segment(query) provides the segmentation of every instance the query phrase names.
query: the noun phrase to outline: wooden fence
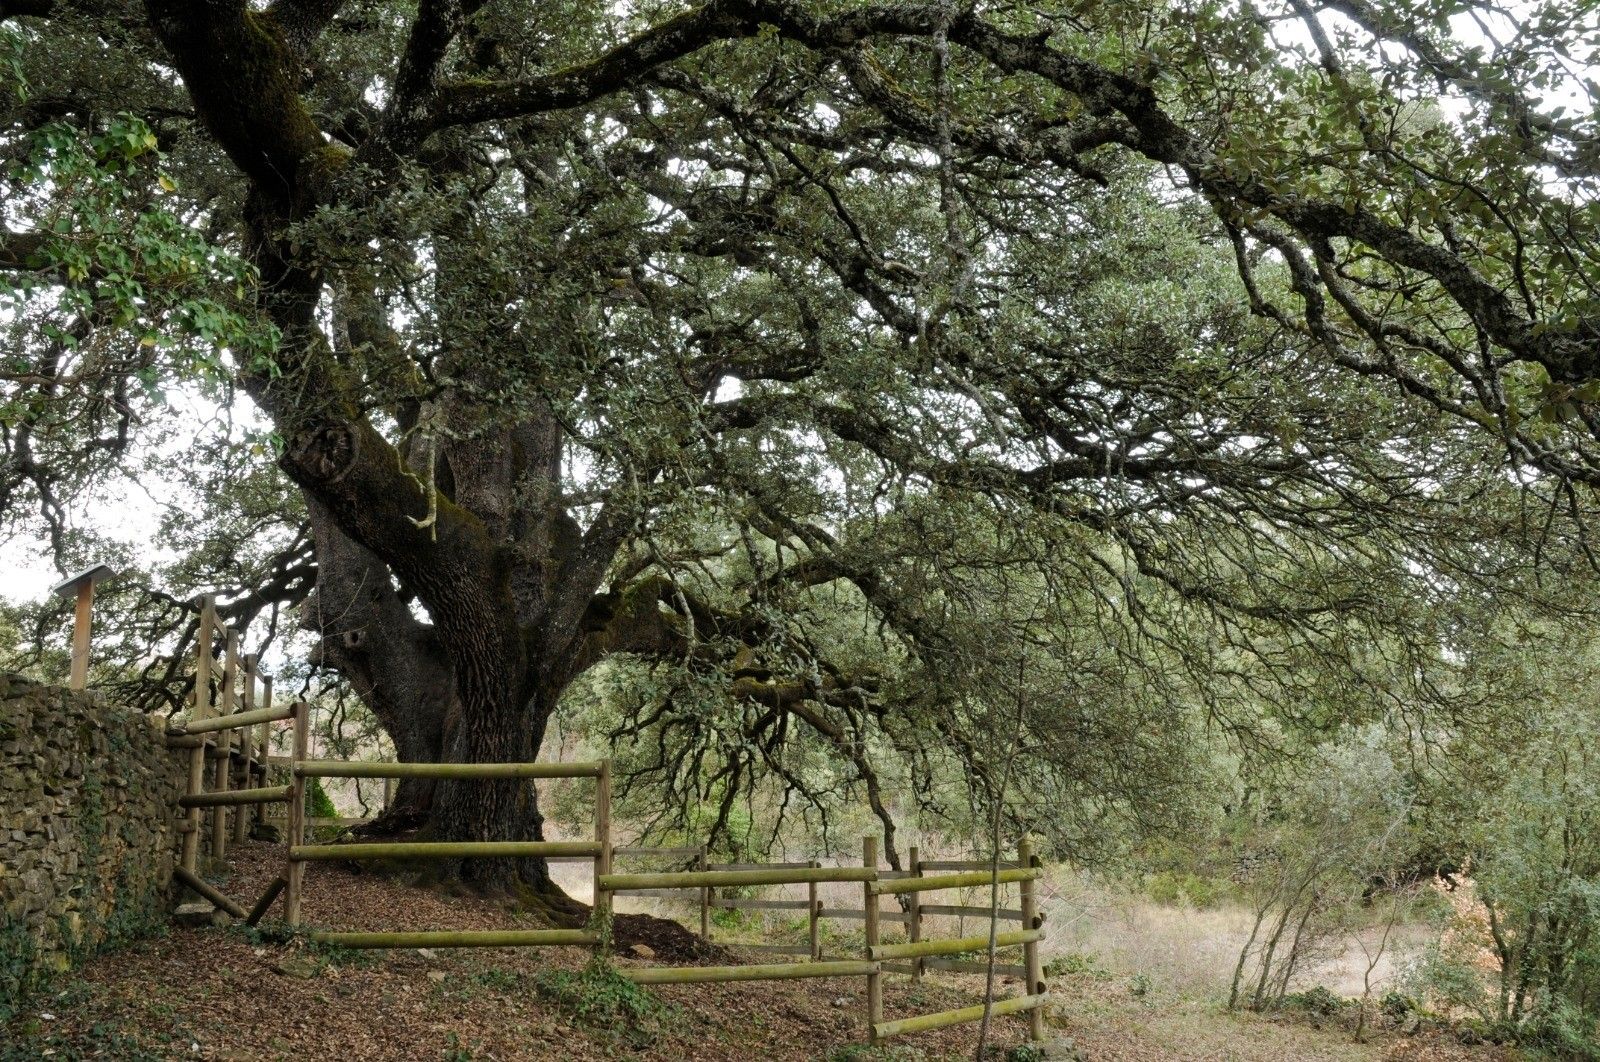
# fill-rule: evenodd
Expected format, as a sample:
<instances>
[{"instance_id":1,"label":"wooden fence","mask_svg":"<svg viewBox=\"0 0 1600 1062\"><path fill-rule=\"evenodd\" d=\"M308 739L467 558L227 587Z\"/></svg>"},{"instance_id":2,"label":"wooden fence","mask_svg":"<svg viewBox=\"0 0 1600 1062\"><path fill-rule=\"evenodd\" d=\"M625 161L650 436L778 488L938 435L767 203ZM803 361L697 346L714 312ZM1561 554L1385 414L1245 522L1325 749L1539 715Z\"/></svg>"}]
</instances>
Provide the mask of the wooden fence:
<instances>
[{"instance_id":1,"label":"wooden fence","mask_svg":"<svg viewBox=\"0 0 1600 1062\"><path fill-rule=\"evenodd\" d=\"M867 984L868 1039L871 1044L900 1035L981 1020L986 1009L996 1015L1027 1013L1031 1040L1043 1040L1043 1008L1049 999L1038 946L1045 936L1035 885L1041 872L1026 840L1019 847L1016 860L995 866L983 861L919 861L913 851L909 870L896 871L879 868L877 837L864 837L862 867L824 867L818 863L720 864L689 872L597 875L596 885L607 893L636 895L686 889L701 889L702 933L710 939L705 913L712 906L748 910L803 910L808 913L809 946L767 945L763 947L806 957L804 962L751 966L631 967L618 972L639 984L681 984L728 981L865 976ZM988 948L990 935L923 939L923 917L938 915L991 918L989 907L921 903L921 894L1007 883L1019 884L1019 908L999 910L997 919L1021 922L1022 929L995 932L996 947L1022 946L1022 964L996 964L997 973L1022 977L1026 989L1021 996L956 1010L884 1020L882 977L885 972L903 972L919 978L925 968L980 973L988 964L953 957ZM820 947L819 920L830 917L862 919L865 927L863 953L859 958L823 958ZM806 884L807 900L711 899L711 891L723 888ZM826 908L816 897L819 883L856 882L863 888L861 909ZM907 943L881 943L880 923L891 918L907 925ZM907 910L887 913L881 910L882 896L908 896Z\"/></svg>"},{"instance_id":2,"label":"wooden fence","mask_svg":"<svg viewBox=\"0 0 1600 1062\"><path fill-rule=\"evenodd\" d=\"M802 957L802 962L713 967L628 967L620 973L641 985L865 976L868 1042L980 1019L985 1015L1028 1014L1032 1040L1043 1039L1042 1009L1049 1000L1038 949L1045 933L1035 891L1040 866L1024 840L1013 863L919 861L914 847L905 872L878 868L876 837L864 837L862 867L829 867L819 863L709 864L705 848L643 848L611 845L610 760L585 763L403 764L310 760L308 704L299 702L280 709L272 704L272 678L259 673L257 656L241 653L239 633L220 624L213 598L202 598L192 710L187 720L169 726L167 744L190 757L186 789L180 800L182 852L173 877L229 915L255 925L283 893L286 923L300 924L306 863L328 860L537 857L592 862L596 921L589 929L375 932L355 930L312 932L312 938L352 948L609 945L601 927L608 923L614 897L690 889L699 897L701 933L709 942L711 909L806 911L809 927L808 945L741 945ZM594 840L306 844L306 779L329 778L595 778ZM942 915L991 919L988 906L922 903L923 894L1013 881L1020 886L1019 908L999 910L991 927L996 947L1022 946L1023 964L997 964L997 973L1024 978L1024 995L950 1011L885 1020L881 978L886 971L920 977L926 968L981 973L988 965L960 957L989 947L991 935L924 939L924 918ZM286 867L248 910L199 875L200 844L208 812L211 855L224 859L229 842L243 842L251 815L264 822L267 808L286 804ZM60 585L58 592L77 598L71 685L83 689L88 671L90 614L94 584L110 572L99 565ZM864 939L860 957L823 957L819 924L825 918L862 920ZM645 873L613 873L614 856L687 856L695 870ZM717 888L806 884L806 900L715 896ZM859 883L862 908L827 908L818 897L819 884ZM272 723L293 720L292 756L269 756ZM906 943L885 943L879 939L883 921L899 921L907 927ZM883 895L907 897L904 911L883 912L879 904ZM269 767L288 767L289 784L269 786ZM1019 922L1018 930L999 932L999 920ZM220 669L214 654L218 637L225 647Z\"/></svg>"},{"instance_id":3,"label":"wooden fence","mask_svg":"<svg viewBox=\"0 0 1600 1062\"><path fill-rule=\"evenodd\" d=\"M286 878L285 921L292 926L300 924L305 863L324 860L350 860L575 857L593 860L596 889L595 912L602 919L609 914L609 899L600 888L600 879L610 871L610 761L560 764L538 763L419 764L415 763L368 763L306 760L309 734L303 717L297 717L294 738ZM443 778L473 780L496 778L594 778L597 785L593 841L536 841L348 843L316 845L304 844L304 794L306 779L315 777ZM351 948L479 947L576 945L601 946L604 942L599 931L592 929L381 932L347 931L312 933L312 939Z\"/></svg>"},{"instance_id":4,"label":"wooden fence","mask_svg":"<svg viewBox=\"0 0 1600 1062\"><path fill-rule=\"evenodd\" d=\"M271 678L258 674L255 657L240 653L239 635L219 625L213 601L203 600L193 709L188 720L169 727L168 744L189 754L188 784L178 806L184 811L182 855L173 875L224 912L254 925L282 893L286 923L301 924L306 865L322 861L533 857L592 863L595 921L586 929L379 932L359 929L315 930L312 939L349 948L609 946L605 927L616 896L654 896L686 890L698 897L701 935L711 940L711 910L805 911L809 931L807 944L742 944L738 947L787 954L803 961L753 965L621 968L619 974L643 985L833 977L866 978L868 1041L875 1043L895 1036L982 1019L984 1005L885 1020L882 985L885 972L922 976L927 968L977 973L987 966L962 956L988 948L988 934L925 939L925 918L944 915L990 919L988 906L923 903L924 894L1003 883L1019 884L1019 907L999 910L997 919L1021 923L1019 929L994 932L997 947L1022 946L1023 963L997 964L996 972L1024 979L1024 995L995 1001L987 1009L994 1015L1028 1013L1032 1039L1042 1039L1042 1008L1048 1000L1038 948L1045 935L1034 889L1040 870L1026 842L998 870L981 861L920 861L912 848L909 870L879 868L877 838L865 837L861 866L825 866L817 861L760 864L708 862L705 847L647 848L611 844L611 762L422 764L310 760L308 705L272 706ZM309 778L595 779L593 839L555 841L307 843L306 790ZM208 812L211 855L224 858L228 843L244 840L248 815L278 804L286 805L285 869L248 909L202 878L198 866L200 843ZM829 918L861 921L865 927L859 955L824 957L820 922ZM805 900L718 896L718 889L806 885ZM695 869L620 873L612 861L625 857L671 857ZM862 907L828 907L819 899L820 884L860 885ZM292 751L289 757L269 757L270 726L292 720ZM883 942L879 931L886 920L906 926L906 942ZM268 766L287 767L288 785L269 785ZM884 896L905 898L904 910L882 911ZM219 636L225 648L220 669L214 657L213 638Z\"/></svg>"},{"instance_id":5,"label":"wooden fence","mask_svg":"<svg viewBox=\"0 0 1600 1062\"><path fill-rule=\"evenodd\" d=\"M273 708L271 676L259 675L256 656L241 653L239 633L219 624L213 597L203 597L196 643L196 670L192 709L188 719L168 727L167 747L187 750L189 768L185 792L177 804L184 812L181 857L173 876L217 907L253 925L263 916L285 883L276 880L249 911L199 876L198 859L205 813L210 815L210 851L213 858L224 859L230 839L236 844L245 840L250 812L259 817L267 805L291 801L291 787L266 785L271 723L294 718L297 729L304 728L307 712L304 704ZM214 642L219 637L225 648L220 670L215 659ZM208 764L212 766L210 791L206 787ZM217 695L213 700L213 681L217 682ZM228 816L231 809L233 815L231 832Z\"/></svg>"}]
</instances>

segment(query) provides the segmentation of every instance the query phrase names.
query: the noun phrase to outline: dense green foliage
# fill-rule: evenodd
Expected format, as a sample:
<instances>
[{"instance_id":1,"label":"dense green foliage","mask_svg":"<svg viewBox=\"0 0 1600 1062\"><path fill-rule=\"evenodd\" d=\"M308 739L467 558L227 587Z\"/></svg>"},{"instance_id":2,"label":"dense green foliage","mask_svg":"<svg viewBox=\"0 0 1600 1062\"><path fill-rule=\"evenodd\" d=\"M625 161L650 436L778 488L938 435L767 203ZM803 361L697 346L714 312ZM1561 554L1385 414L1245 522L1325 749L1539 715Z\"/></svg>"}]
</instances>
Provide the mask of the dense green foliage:
<instances>
[{"instance_id":1,"label":"dense green foliage","mask_svg":"<svg viewBox=\"0 0 1600 1062\"><path fill-rule=\"evenodd\" d=\"M1520 675L1521 694L1490 729L1465 731L1456 737L1425 794L1430 811L1425 826L1455 840L1481 907L1468 910L1434 964L1450 986L1445 996L1497 1026L1514 1028L1554 1050L1575 1057L1600 1057L1600 1039L1592 1035L1600 1016L1600 842L1594 827L1600 816L1600 746L1591 691L1595 678L1593 647L1585 636L1564 636L1547 625L1534 623L1525 633L1540 643L1533 653L1524 641L1505 653L1508 681ZM1473 961L1474 953L1493 955L1493 963Z\"/></svg>"},{"instance_id":2,"label":"dense green foliage","mask_svg":"<svg viewBox=\"0 0 1600 1062\"><path fill-rule=\"evenodd\" d=\"M181 706L198 590L220 591L224 614L334 688L327 702L410 759L532 759L551 724L617 754L625 809L657 833L757 851L797 813L822 847L870 811L898 864L904 829L965 839L1035 830L1055 854L1107 862L1210 827L1281 833L1282 845L1397 808L1438 810L1498 786L1534 817L1463 812L1437 829L1476 857L1527 986L1518 1016L1545 999L1593 1010L1588 858L1555 844L1584 810L1566 715L1512 725L1553 647L1593 614L1592 489L1600 480L1600 277L1592 6L1536 4L1519 24L1467 0L981 4L714 0L700 7L496 1L0 1L3 193L0 533L46 536L59 567L107 558L130 572L107 599L99 681L153 709ZM521 784L407 785L398 794L395 823L478 840L539 835L542 813ZM1375 805L1318 805L1314 779L1371 747L1393 764ZM19 608L5 623L36 633L4 661L42 667L60 661L51 606ZM136 483L157 497L141 541L116 540L105 509ZM546 877L528 862L458 869L496 887ZM1490 750L1525 748L1532 773L1499 775Z\"/></svg>"}]
</instances>

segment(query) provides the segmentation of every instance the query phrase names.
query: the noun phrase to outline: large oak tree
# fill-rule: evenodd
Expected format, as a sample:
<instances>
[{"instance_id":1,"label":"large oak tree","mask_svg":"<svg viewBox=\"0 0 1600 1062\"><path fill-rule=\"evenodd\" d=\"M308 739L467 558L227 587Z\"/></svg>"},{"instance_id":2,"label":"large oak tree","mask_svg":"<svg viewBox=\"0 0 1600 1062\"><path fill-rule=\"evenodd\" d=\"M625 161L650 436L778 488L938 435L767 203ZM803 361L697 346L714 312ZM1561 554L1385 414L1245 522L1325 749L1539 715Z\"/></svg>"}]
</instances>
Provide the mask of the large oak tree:
<instances>
[{"instance_id":1,"label":"large oak tree","mask_svg":"<svg viewBox=\"0 0 1600 1062\"><path fill-rule=\"evenodd\" d=\"M149 405L138 384L177 371L242 390L273 425L276 466L294 486L287 534L229 608L236 620L297 603L318 653L371 708L404 760L531 760L562 692L600 659L628 653L719 676L757 750L802 736L852 765L879 807L867 735L894 731L896 707L959 702L954 671L981 685L985 642L1062 648L1038 629L1105 631L1103 661L1164 660L1225 723L1225 691L1289 690L1312 659L1370 668L1425 691L1441 638L1417 602L1482 579L1518 587L1532 560L1504 542L1579 539L1600 472L1594 113L1585 72L1600 33L1591 16L1549 4L1519 28L1465 2L955 4L714 0L703 5L355 0L2 0L18 93L3 136L12 172L0 267L15 279L2 494L11 520L35 511L67 550L67 495L124 458ZM437 835L492 840L540 833L532 788L508 783L406 787L400 804ZM818 588L836 589L927 671L917 690L885 689L882 668L799 622ZM1087 712L1041 715L1032 748L1064 769L1084 769L1107 721ZM541 863L460 867L482 884L547 883ZM257 487L236 550L283 505L280 482ZM1046 612L1023 615L999 573L1021 573ZM673 747L680 764L720 750L713 728ZM946 718L937 740L979 762L970 734ZM693 733L695 722L664 703L644 721ZM725 755L723 798L757 761ZM1160 790L1159 746L1132 761ZM1081 703L1108 698L1109 680L1080 684Z\"/></svg>"}]
</instances>

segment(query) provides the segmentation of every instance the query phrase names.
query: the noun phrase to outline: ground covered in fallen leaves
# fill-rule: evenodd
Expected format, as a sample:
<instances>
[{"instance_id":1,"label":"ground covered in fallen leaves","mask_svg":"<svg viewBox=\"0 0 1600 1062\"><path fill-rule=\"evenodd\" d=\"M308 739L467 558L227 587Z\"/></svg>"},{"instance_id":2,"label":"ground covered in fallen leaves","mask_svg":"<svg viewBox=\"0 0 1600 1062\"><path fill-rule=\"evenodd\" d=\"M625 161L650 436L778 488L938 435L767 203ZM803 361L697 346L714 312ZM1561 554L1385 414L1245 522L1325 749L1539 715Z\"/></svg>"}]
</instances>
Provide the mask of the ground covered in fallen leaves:
<instances>
[{"instance_id":1,"label":"ground covered in fallen leaves","mask_svg":"<svg viewBox=\"0 0 1600 1062\"><path fill-rule=\"evenodd\" d=\"M172 928L166 935L96 959L35 1000L6 1029L0 1057L11 1058L404 1060L447 1059L632 1059L647 1060L850 1059L864 1038L864 977L663 987L646 990L586 976L588 948L333 951L240 928ZM381 877L313 863L307 870L304 915L309 925L344 930L536 928L540 924L498 902L413 888ZM975 1003L968 986L885 977L886 1013L893 1018ZM282 847L248 844L232 852L233 871L220 884L248 906L281 870ZM968 1026L907 1038L903 1058L950 1058L970 1055L976 1028ZM993 1040L1007 1048L1023 1041L1025 1022L998 1018ZM617 966L642 965L645 960L621 956ZM764 961L734 953L732 961Z\"/></svg>"},{"instance_id":2,"label":"ground covered in fallen leaves","mask_svg":"<svg viewBox=\"0 0 1600 1062\"><path fill-rule=\"evenodd\" d=\"M864 1049L864 977L663 987L644 990L592 971L587 948L333 951L270 931L261 932L235 927L181 928L93 961L34 998L0 1032L0 1062L40 1059L263 1059L462 1060L466 1059L811 1060L923 1060L971 1058L977 1035L975 1024L906 1037L874 1053ZM1384 1059L1408 1062L1509 1058L1483 1050L1392 1036L1356 1046L1340 1031L1239 1019L1208 1011L1187 1016L1130 999L1124 986L1068 975L1052 986L1062 1003L1048 1014L1053 1035L1072 1038L1090 1059ZM498 902L414 888L382 877L313 864L307 872L305 918L313 926L345 930L537 928L538 923ZM970 1005L980 1000L981 979L936 974L919 983L892 974L884 978L886 1016L891 1019ZM281 870L282 847L248 844L236 850L223 888L248 905ZM1001 1058L1025 1039L1024 1018L997 1018L990 1038ZM625 955L616 961L623 967L651 961ZM731 961L771 961L734 951ZM1021 986L1004 983L1001 995L1018 994Z\"/></svg>"}]
</instances>

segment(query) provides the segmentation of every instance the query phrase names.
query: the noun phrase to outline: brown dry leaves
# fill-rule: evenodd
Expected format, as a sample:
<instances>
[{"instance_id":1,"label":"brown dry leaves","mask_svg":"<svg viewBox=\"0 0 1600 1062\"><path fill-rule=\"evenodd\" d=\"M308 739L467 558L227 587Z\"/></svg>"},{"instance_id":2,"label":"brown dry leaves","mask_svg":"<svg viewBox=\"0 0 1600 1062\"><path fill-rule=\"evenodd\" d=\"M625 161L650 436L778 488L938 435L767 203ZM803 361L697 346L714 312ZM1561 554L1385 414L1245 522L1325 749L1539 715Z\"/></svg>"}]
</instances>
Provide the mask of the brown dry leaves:
<instances>
[{"instance_id":1,"label":"brown dry leaves","mask_svg":"<svg viewBox=\"0 0 1600 1062\"><path fill-rule=\"evenodd\" d=\"M865 1040L864 978L651 988L676 1011L642 1048L626 1031L598 1028L577 1020L540 994L536 981L541 971L582 969L590 955L582 948L375 952L329 956L302 944L260 943L238 929L174 929L170 935L91 962L1 1034L30 1035L59 1057L216 1059L511 1060L532 1059L759 1060L823 1060ZM1225 1017L1208 1005L1154 1009L1130 1001L1125 986L1069 975L1052 986L1064 1006L1051 1018L1095 1060L1232 1059L1357 1059L1393 1062L1486 1062L1507 1057L1497 1051L1420 1038L1356 1047L1343 1030ZM499 902L412 888L378 876L313 864L307 872L305 917L313 926L352 930L484 929L537 925ZM970 1005L980 997L981 978L941 975L915 986L904 975L885 977L885 1015L892 1018ZM238 849L224 891L249 906L281 868L282 847L250 844ZM963 1059L972 1056L977 1027L963 1026L906 1038L882 1059ZM1023 1041L1023 1018L999 1018L991 1039L1002 1051Z\"/></svg>"},{"instance_id":2,"label":"brown dry leaves","mask_svg":"<svg viewBox=\"0 0 1600 1062\"><path fill-rule=\"evenodd\" d=\"M67 1051L92 1052L98 1044L96 1025L139 1043L155 1057L232 1060L309 1058L381 1060L480 1059L798 1060L820 1059L866 1038L864 978L652 988L651 992L677 1010L652 1043L642 1049L617 1031L586 1026L540 995L534 980L541 971L582 968L590 959L585 948L503 949L345 953L331 958L305 946L257 942L237 929L175 929L167 936L91 962L74 976L66 998L38 1000L34 1023ZM411 888L377 876L313 864L306 874L305 919L314 926L350 930L486 929L536 925L499 902ZM891 1018L975 1003L971 987L942 982L913 987L905 977L885 977L886 1014ZM224 891L249 906L281 868L282 848L251 843L237 849ZM977 1030L969 1025L905 1039L906 1058L970 1058ZM1004 1048L1023 1041L1025 1020L999 1019L991 1039ZM39 1010L54 1014L49 1023L36 1022Z\"/></svg>"}]
</instances>

